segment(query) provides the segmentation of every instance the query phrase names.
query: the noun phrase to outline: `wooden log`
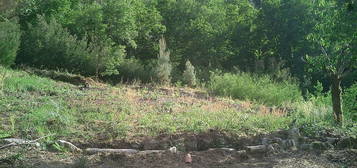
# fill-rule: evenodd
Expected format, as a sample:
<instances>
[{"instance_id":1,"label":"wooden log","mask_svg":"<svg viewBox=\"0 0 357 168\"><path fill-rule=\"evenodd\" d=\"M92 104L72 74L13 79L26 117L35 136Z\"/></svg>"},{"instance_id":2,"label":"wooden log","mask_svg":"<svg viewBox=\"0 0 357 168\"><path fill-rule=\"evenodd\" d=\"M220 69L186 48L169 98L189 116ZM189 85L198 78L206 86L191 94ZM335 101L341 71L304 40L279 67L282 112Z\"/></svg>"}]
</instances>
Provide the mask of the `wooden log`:
<instances>
[{"instance_id":1,"label":"wooden log","mask_svg":"<svg viewBox=\"0 0 357 168\"><path fill-rule=\"evenodd\" d=\"M134 154L139 152L138 150L132 149L108 149L93 148L89 148L85 149L85 151L87 154L106 153L121 154Z\"/></svg>"},{"instance_id":2,"label":"wooden log","mask_svg":"<svg viewBox=\"0 0 357 168\"><path fill-rule=\"evenodd\" d=\"M36 142L41 139L40 138L36 140L28 140L20 139L13 138L9 138L1 140L6 143L9 143L5 145L0 147L0 149L4 149L12 146L27 145L35 146L36 147L40 147L40 143Z\"/></svg>"},{"instance_id":3,"label":"wooden log","mask_svg":"<svg viewBox=\"0 0 357 168\"><path fill-rule=\"evenodd\" d=\"M139 151L138 154L147 155L147 154L160 153L164 153L168 151L164 150L146 150L144 151Z\"/></svg>"}]
</instances>

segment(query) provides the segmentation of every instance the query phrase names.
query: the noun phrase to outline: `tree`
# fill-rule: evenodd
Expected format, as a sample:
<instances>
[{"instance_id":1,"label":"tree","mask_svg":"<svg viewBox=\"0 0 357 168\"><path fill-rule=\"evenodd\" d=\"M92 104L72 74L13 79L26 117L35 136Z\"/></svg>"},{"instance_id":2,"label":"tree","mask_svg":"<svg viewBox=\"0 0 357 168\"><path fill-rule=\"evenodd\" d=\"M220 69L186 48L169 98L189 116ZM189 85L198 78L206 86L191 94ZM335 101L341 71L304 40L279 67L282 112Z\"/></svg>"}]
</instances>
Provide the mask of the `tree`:
<instances>
[{"instance_id":1,"label":"tree","mask_svg":"<svg viewBox=\"0 0 357 168\"><path fill-rule=\"evenodd\" d=\"M314 15L316 20L316 24L312 33L308 35L308 39L313 42L315 48L319 48L321 51L312 57L308 56L306 58L307 62L311 65L313 71L320 71L328 75L331 81L331 88L333 109L335 121L339 124L343 123L342 103L341 92L341 82L346 75L357 67L357 54L356 50L357 40L357 9L351 9L350 6L357 3L353 1L347 2L342 2L334 0L320 0L315 2L315 6Z\"/></svg>"},{"instance_id":2,"label":"tree","mask_svg":"<svg viewBox=\"0 0 357 168\"><path fill-rule=\"evenodd\" d=\"M0 22L0 65L9 66L13 64L15 60L20 44L20 36L21 34L19 25L17 23L13 23L9 21L3 21L5 22Z\"/></svg>"},{"instance_id":3,"label":"tree","mask_svg":"<svg viewBox=\"0 0 357 168\"><path fill-rule=\"evenodd\" d=\"M186 63L186 68L183 74L183 78L184 82L188 84L188 85L192 87L196 85L196 75L194 66L193 66L189 60L187 60Z\"/></svg>"},{"instance_id":4,"label":"tree","mask_svg":"<svg viewBox=\"0 0 357 168\"><path fill-rule=\"evenodd\" d=\"M157 66L156 73L158 80L161 84L166 84L170 83L171 79L171 73L172 67L170 61L170 52L167 48L165 39L162 37L159 41L159 46L160 48L158 56Z\"/></svg>"}]
</instances>

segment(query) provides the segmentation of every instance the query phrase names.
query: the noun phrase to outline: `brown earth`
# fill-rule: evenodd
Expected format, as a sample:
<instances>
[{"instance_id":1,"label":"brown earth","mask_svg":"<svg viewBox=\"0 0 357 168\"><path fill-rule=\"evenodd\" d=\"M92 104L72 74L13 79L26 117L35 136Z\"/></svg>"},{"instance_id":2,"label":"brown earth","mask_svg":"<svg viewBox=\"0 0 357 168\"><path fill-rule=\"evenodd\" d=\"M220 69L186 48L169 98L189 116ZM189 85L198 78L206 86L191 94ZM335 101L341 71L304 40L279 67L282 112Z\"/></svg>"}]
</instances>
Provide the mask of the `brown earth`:
<instances>
[{"instance_id":1,"label":"brown earth","mask_svg":"<svg viewBox=\"0 0 357 168\"><path fill-rule=\"evenodd\" d=\"M292 152L261 156L257 155L255 156L245 155L219 150L214 150L191 152L193 162L190 164L184 162L185 153L181 152L174 154L168 152L162 153L123 155L116 155L112 154L108 155L103 154L99 155L93 155L87 156L47 152L30 150L22 160L22 167L32 168L274 168L327 168L344 167L353 168L357 167L357 149L350 149L348 150L330 150L322 152ZM20 161L15 164L17 165L12 165L4 163L0 164L0 168L21 167Z\"/></svg>"}]
</instances>

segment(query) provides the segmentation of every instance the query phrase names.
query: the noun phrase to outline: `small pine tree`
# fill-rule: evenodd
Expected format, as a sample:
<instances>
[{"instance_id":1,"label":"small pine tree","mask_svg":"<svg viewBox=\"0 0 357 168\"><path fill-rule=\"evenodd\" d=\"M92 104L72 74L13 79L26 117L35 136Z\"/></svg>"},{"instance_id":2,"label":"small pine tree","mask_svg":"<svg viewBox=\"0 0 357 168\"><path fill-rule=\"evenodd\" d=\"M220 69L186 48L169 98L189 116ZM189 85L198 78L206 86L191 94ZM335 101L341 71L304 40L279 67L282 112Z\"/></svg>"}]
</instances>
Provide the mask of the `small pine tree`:
<instances>
[{"instance_id":1,"label":"small pine tree","mask_svg":"<svg viewBox=\"0 0 357 168\"><path fill-rule=\"evenodd\" d=\"M163 37L159 40L159 44L160 50L158 56L157 66L156 70L156 74L158 81L162 84L166 84L170 83L170 79L172 67L170 61L170 52L167 48L165 39Z\"/></svg>"},{"instance_id":2,"label":"small pine tree","mask_svg":"<svg viewBox=\"0 0 357 168\"><path fill-rule=\"evenodd\" d=\"M194 67L188 59L186 62L186 68L183 74L183 78L184 82L190 86L191 87L195 86L196 84L196 78L195 69Z\"/></svg>"}]
</instances>

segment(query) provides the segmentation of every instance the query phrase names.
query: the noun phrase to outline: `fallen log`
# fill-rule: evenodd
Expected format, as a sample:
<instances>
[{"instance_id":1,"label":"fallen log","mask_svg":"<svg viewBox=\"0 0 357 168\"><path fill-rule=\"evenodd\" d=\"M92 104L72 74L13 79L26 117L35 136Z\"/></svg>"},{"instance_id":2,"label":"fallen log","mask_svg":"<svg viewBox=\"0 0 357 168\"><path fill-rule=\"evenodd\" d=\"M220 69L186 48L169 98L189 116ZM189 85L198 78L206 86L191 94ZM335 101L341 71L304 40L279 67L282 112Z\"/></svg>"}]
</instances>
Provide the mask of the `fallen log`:
<instances>
[{"instance_id":1,"label":"fallen log","mask_svg":"<svg viewBox=\"0 0 357 168\"><path fill-rule=\"evenodd\" d=\"M166 150L146 150L144 151L139 151L138 154L147 155L147 154L160 153L164 153L168 151Z\"/></svg>"},{"instance_id":2,"label":"fallen log","mask_svg":"<svg viewBox=\"0 0 357 168\"><path fill-rule=\"evenodd\" d=\"M40 147L40 143L36 142L44 138L46 137L43 137L39 138L35 140L26 140L22 139L12 138L3 139L2 141L6 143L9 143L5 145L0 147L0 149L3 149L14 146L27 145L35 146L36 147Z\"/></svg>"},{"instance_id":3,"label":"fallen log","mask_svg":"<svg viewBox=\"0 0 357 168\"><path fill-rule=\"evenodd\" d=\"M85 153L90 154L105 153L122 154L134 154L139 152L138 150L132 149L108 149L92 148L87 148L86 150L85 148Z\"/></svg>"}]
</instances>

